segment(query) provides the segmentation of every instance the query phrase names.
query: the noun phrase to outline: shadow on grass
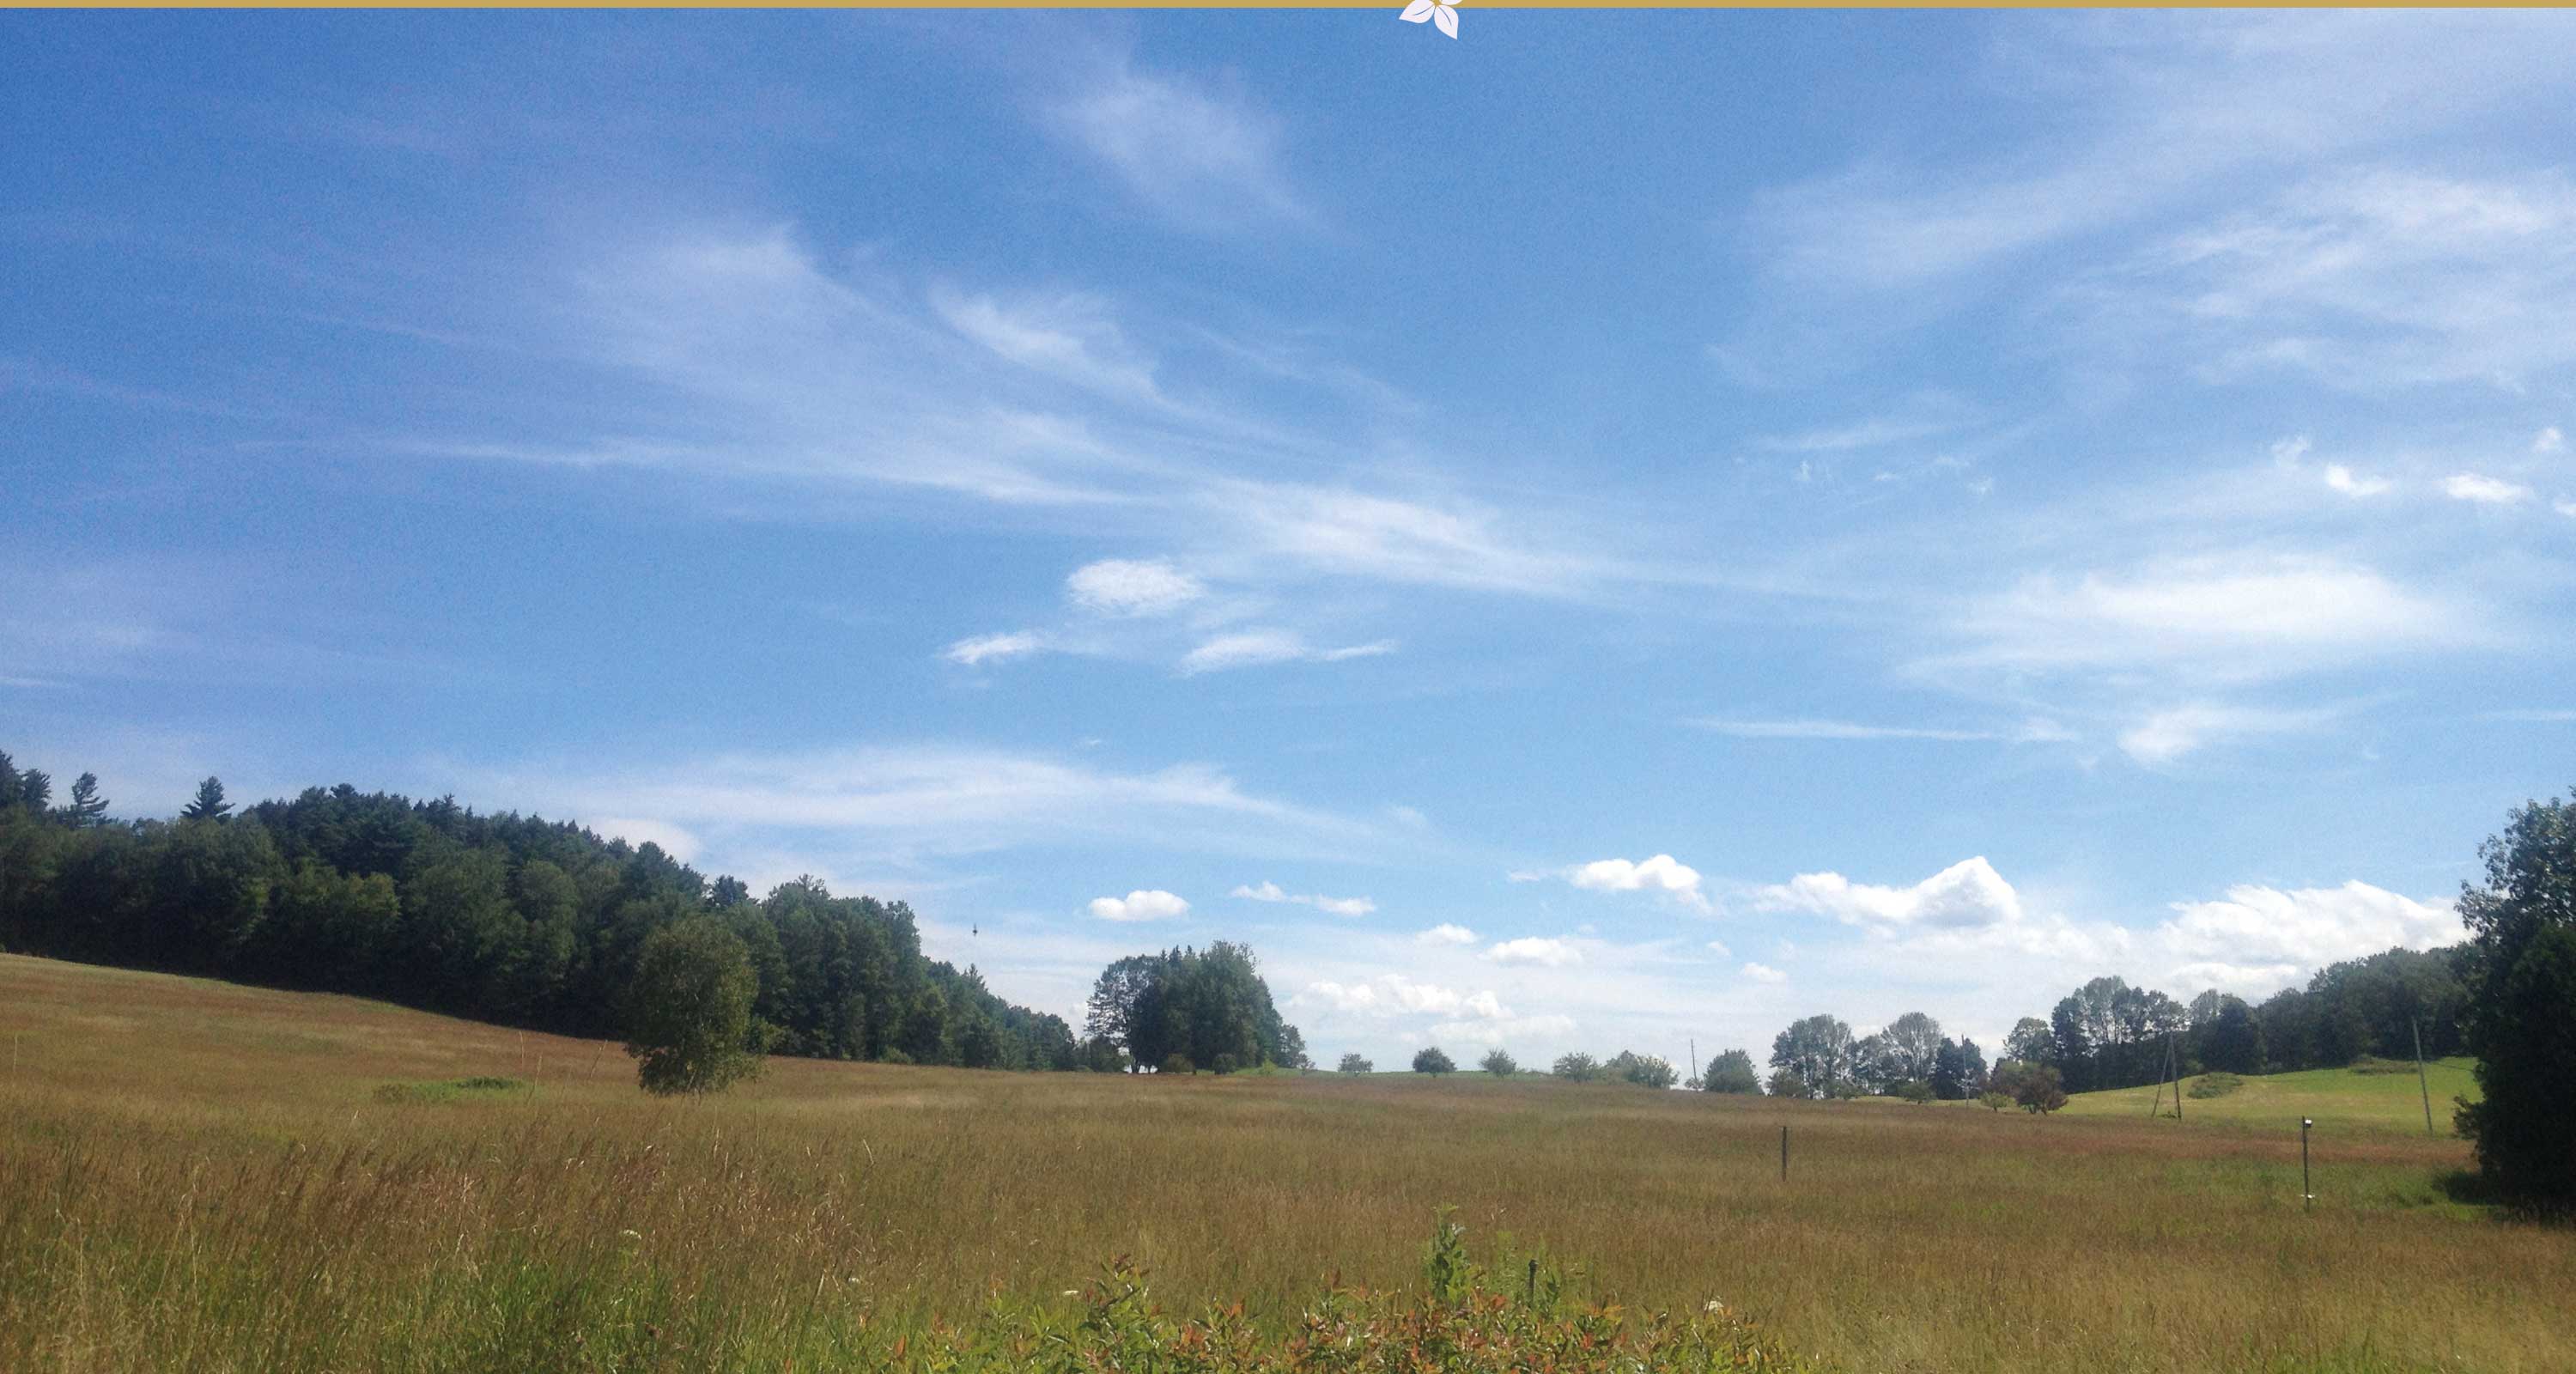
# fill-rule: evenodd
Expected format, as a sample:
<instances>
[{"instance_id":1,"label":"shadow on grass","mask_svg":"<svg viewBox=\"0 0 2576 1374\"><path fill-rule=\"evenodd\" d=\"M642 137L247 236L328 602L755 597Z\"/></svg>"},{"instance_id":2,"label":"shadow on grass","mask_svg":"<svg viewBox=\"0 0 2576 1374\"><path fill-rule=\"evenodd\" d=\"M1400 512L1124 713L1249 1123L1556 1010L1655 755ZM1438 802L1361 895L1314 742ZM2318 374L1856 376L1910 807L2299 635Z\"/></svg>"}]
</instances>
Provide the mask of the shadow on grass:
<instances>
[{"instance_id":1,"label":"shadow on grass","mask_svg":"<svg viewBox=\"0 0 2576 1374\"><path fill-rule=\"evenodd\" d=\"M2568 1202L2519 1198L2505 1192L2483 1174L2473 1170L2455 1170L2439 1175L2435 1185L2451 1202L2491 1209L2497 1219L2576 1231L2576 1205Z\"/></svg>"}]
</instances>

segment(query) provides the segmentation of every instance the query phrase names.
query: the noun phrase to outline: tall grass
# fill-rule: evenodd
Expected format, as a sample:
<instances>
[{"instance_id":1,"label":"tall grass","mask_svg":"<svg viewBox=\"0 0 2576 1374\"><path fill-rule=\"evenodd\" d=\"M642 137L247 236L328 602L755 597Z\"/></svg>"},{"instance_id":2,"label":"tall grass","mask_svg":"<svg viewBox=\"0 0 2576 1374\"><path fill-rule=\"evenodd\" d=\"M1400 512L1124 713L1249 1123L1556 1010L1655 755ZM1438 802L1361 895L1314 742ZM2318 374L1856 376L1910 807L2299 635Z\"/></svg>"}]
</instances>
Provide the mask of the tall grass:
<instances>
[{"instance_id":1,"label":"tall grass","mask_svg":"<svg viewBox=\"0 0 2576 1374\"><path fill-rule=\"evenodd\" d=\"M2374 1134L2321 1141L2315 1212L2300 1209L2297 1138L2121 1117L2081 1120L1876 1104L1792 1104L1482 1078L1097 1078L777 1061L760 1081L705 1103L646 1099L616 1046L516 1034L353 1001L0 957L0 1034L17 1052L0 1085L0 1370L832 1369L1005 1300L1063 1304L1111 1255L1128 1255L1180 1309L1241 1302L1246 1321L1286 1331L1329 1276L1377 1288L1417 1285L1424 1220L1445 1203L1476 1236L1577 1262L1573 1295L1690 1312L1720 1298L1796 1347L1858 1370L2576 1370L2576 1236L2502 1222L2444 1197L2436 1180L2467 1162L2459 1142ZM376 1100L379 1087L484 1076L524 1080L530 1089ZM1792 1131L1791 1178L1777 1177L1781 1125Z\"/></svg>"}]
</instances>

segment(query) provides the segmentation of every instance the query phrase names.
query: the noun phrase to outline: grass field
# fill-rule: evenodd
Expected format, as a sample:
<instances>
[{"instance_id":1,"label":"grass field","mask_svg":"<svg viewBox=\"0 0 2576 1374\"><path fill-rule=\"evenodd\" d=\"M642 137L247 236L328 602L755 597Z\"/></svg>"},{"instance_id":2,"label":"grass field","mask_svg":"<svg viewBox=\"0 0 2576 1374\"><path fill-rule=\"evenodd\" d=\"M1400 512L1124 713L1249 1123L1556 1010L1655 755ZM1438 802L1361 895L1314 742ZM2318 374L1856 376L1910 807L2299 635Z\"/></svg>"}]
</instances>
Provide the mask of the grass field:
<instances>
[{"instance_id":1,"label":"grass field","mask_svg":"<svg viewBox=\"0 0 2576 1374\"><path fill-rule=\"evenodd\" d=\"M2189 1125L2213 1124L2244 1130L2296 1133L2302 1117L2315 1119L2315 1132L2323 1135L2426 1134L2424 1093L2410 1061L2400 1073L2381 1063L2369 1071L2326 1069L2243 1078L2240 1087L2214 1098L2184 1098L2181 1119ZM2453 1137L2454 1097L2479 1098L2470 1059L2432 1060L2426 1067L2433 1132L2442 1137ZM2080 1094L2071 1098L2065 1112L2073 1116L2134 1116L2143 1120L2152 1106L2169 1117L2175 1108L2170 1086L2161 1096L2150 1087ZM2201 1079L2184 1079L2186 1093Z\"/></svg>"},{"instance_id":2,"label":"grass field","mask_svg":"<svg viewBox=\"0 0 2576 1374\"><path fill-rule=\"evenodd\" d=\"M0 955L0 1370L827 1370L867 1332L970 1316L997 1294L1052 1299L1126 1252L1175 1303L1240 1298L1255 1319L1284 1320L1332 1273L1376 1285L1411 1281L1434 1208L1453 1203L1479 1245L1505 1235L1585 1267L1582 1287L1652 1308L1726 1299L1796 1346L1855 1371L2400 1370L2576 1370L2576 1235L2503 1221L2447 1197L2438 1180L2469 1162L2456 1139L2360 1127L2320 1134L2315 1211L2300 1209L2297 1132L2250 1129L2277 1107L2151 1123L2105 1100L2096 1116L1736 1100L1604 1086L1329 1075L1145 1080L776 1061L764 1079L710 1102L648 1100L619 1048L460 1023L374 1004ZM1777 1177L1782 1125L1792 1134L1791 1179Z\"/></svg>"}]
</instances>

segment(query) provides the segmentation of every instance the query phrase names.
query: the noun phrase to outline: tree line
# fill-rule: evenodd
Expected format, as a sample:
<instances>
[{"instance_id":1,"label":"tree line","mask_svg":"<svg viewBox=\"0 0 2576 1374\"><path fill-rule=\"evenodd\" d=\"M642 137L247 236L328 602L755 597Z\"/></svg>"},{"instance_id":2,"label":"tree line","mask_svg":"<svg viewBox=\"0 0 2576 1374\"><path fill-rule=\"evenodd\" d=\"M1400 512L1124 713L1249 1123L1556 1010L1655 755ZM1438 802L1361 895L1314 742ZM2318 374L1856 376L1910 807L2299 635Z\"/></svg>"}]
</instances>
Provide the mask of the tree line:
<instances>
[{"instance_id":1,"label":"tree line","mask_svg":"<svg viewBox=\"0 0 2576 1374\"><path fill-rule=\"evenodd\" d=\"M2059 1001L2046 1019L2023 1017L2006 1040L2008 1058L2057 1067L2071 1092L2155 1083L2165 1072L2168 1042L2184 1075L2214 1070L2248 1075L2345 1066L2368 1057L2407 1059L2415 1055L2418 1035L2425 1058L2439 1058L2463 1052L2473 950L2464 945L2421 951L2401 947L2323 967L2302 987L2285 988L2255 1006L2232 994L2205 990L2185 1005L2160 991L2131 986L2118 977L2093 978Z\"/></svg>"},{"instance_id":2,"label":"tree line","mask_svg":"<svg viewBox=\"0 0 2576 1374\"><path fill-rule=\"evenodd\" d=\"M926 958L908 905L832 895L821 881L801 877L757 898L732 876L709 880L649 842L635 847L575 824L339 786L237 809L210 777L176 820L112 820L96 779L84 772L58 805L49 775L0 755L0 949L363 996L501 1024L607 1039L625 1035L642 1012L632 995L645 945L658 932L701 916L739 946L750 969L748 1049L810 1057L1027 1069L1090 1068L1067 1022L996 997L977 970Z\"/></svg>"}]
</instances>

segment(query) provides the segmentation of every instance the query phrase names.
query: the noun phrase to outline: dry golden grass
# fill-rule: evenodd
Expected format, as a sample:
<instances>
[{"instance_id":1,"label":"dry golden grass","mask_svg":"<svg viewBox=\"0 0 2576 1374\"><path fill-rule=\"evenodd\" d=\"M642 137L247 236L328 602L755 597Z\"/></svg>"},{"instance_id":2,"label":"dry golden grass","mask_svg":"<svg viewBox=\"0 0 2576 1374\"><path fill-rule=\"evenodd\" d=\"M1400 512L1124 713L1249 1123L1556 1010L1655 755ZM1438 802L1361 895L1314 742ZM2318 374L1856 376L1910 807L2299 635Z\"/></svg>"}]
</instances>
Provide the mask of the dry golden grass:
<instances>
[{"instance_id":1,"label":"dry golden grass","mask_svg":"<svg viewBox=\"0 0 2576 1374\"><path fill-rule=\"evenodd\" d=\"M1693 1306L1719 1295L1799 1347L1857 1370L2576 1369L2576 1234L2504 1222L2445 1199L2436 1179L2468 1163L2461 1143L2376 1133L2320 1141L2315 1212L2301 1213L2297 1138L2115 1117L2081 1120L1870 1104L1789 1104L1546 1083L1278 1076L1164 1081L773 1061L766 1078L707 1103L646 1099L617 1046L510 1032L349 1000L0 956L0 1370L828 1369L860 1332L970 1316L994 1294L1045 1295L1076 1287L1114 1253L1133 1255L1169 1301L1242 1298L1255 1316L1286 1316L1331 1273L1377 1285L1409 1282L1434 1208L1448 1202L1482 1242L1508 1236L1584 1267L1584 1284L1642 1306ZM480 1075L530 1080L535 1091L382 1103L378 1088ZM1782 1124L1792 1128L1792 1178L1777 1178Z\"/></svg>"}]
</instances>

